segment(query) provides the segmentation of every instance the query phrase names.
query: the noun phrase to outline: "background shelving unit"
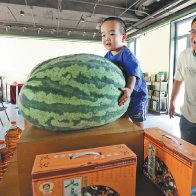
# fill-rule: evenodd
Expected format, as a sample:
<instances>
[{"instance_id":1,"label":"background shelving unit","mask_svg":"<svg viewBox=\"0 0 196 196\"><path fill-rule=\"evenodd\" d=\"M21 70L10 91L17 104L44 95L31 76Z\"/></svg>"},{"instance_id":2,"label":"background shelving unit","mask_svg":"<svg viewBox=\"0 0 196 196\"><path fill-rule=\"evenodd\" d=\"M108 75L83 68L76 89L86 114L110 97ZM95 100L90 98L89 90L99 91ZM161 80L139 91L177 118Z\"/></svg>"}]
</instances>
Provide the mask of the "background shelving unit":
<instances>
[{"instance_id":1,"label":"background shelving unit","mask_svg":"<svg viewBox=\"0 0 196 196\"><path fill-rule=\"evenodd\" d=\"M167 114L168 112L168 83L167 81L163 81L159 80L161 81L153 81L147 82L148 90L148 107L149 111L156 112L160 114Z\"/></svg>"}]
</instances>

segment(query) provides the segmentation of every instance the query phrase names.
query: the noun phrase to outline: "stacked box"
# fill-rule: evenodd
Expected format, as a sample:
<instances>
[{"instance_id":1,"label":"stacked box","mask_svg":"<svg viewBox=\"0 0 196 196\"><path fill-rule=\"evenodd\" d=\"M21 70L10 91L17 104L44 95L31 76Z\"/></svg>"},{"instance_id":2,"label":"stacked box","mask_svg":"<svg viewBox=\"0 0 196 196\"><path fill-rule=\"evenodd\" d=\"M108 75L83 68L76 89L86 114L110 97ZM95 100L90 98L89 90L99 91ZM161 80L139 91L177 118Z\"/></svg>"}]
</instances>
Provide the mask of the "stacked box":
<instances>
[{"instance_id":1,"label":"stacked box","mask_svg":"<svg viewBox=\"0 0 196 196\"><path fill-rule=\"evenodd\" d=\"M136 156L125 144L115 145L102 147L63 152L46 154L36 156L32 172L33 196L49 195L56 195L60 196L67 195L98 195L128 196L134 196L136 187Z\"/></svg>"},{"instance_id":2,"label":"stacked box","mask_svg":"<svg viewBox=\"0 0 196 196\"><path fill-rule=\"evenodd\" d=\"M150 128L145 130L144 141L144 159L143 172L165 195L170 196L190 196L196 195L196 146L193 145L162 130L158 128Z\"/></svg>"},{"instance_id":3,"label":"stacked box","mask_svg":"<svg viewBox=\"0 0 196 196\"><path fill-rule=\"evenodd\" d=\"M152 109L156 111L157 111L157 101L155 100L153 100L153 105Z\"/></svg>"}]
</instances>

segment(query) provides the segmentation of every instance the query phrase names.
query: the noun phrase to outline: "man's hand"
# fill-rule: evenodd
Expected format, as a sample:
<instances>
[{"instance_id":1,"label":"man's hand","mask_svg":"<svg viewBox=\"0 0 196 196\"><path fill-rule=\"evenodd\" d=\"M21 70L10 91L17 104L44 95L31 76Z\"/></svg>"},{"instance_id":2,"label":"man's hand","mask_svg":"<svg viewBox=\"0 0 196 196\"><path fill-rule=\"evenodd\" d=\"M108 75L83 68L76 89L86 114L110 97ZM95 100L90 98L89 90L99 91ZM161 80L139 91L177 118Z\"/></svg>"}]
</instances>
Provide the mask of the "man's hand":
<instances>
[{"instance_id":1,"label":"man's hand","mask_svg":"<svg viewBox=\"0 0 196 196\"><path fill-rule=\"evenodd\" d=\"M120 97L119 101L119 105L121 106L125 104L126 102L130 100L131 92L132 94L131 89L127 88L122 88L120 89L123 93L124 94Z\"/></svg>"},{"instance_id":2,"label":"man's hand","mask_svg":"<svg viewBox=\"0 0 196 196\"><path fill-rule=\"evenodd\" d=\"M175 114L175 106L174 104L177 97L179 93L182 83L182 81L174 80L174 82L172 92L170 101L169 114L170 118L174 118Z\"/></svg>"},{"instance_id":3,"label":"man's hand","mask_svg":"<svg viewBox=\"0 0 196 196\"><path fill-rule=\"evenodd\" d=\"M170 118L174 118L175 114L175 107L173 103L170 103L169 114Z\"/></svg>"}]
</instances>

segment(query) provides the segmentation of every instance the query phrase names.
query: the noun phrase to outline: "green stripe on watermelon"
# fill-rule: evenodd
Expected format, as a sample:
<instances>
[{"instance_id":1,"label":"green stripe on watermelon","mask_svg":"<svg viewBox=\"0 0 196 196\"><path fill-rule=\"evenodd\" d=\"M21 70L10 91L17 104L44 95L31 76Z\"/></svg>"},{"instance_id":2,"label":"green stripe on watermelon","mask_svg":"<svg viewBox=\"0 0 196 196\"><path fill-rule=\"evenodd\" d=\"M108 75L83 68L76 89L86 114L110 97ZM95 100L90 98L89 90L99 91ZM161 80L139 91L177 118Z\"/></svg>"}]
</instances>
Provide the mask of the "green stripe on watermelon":
<instances>
[{"instance_id":1,"label":"green stripe on watermelon","mask_svg":"<svg viewBox=\"0 0 196 196\"><path fill-rule=\"evenodd\" d=\"M71 78L76 78L80 76L81 75L85 78L89 79L93 79L93 77L96 77L100 79L110 79L110 80L115 78L115 81L122 80L122 72L114 67L110 68L110 69L107 67L92 67L92 64L90 67L90 63L82 64L73 64L73 61L72 64L70 63L59 65L60 64L56 65L59 67L54 67L55 65L52 67L45 69L36 72L31 75L31 78L35 76L33 75L36 75L36 78L43 78L47 76L52 78L50 79L55 81L59 79L56 77L60 77L65 75L68 79ZM108 60L107 63L109 62L110 63Z\"/></svg>"},{"instance_id":2,"label":"green stripe on watermelon","mask_svg":"<svg viewBox=\"0 0 196 196\"><path fill-rule=\"evenodd\" d=\"M39 127L42 127L48 129L65 131L69 130L73 130L84 129L92 127L104 125L104 124L112 122L118 118L126 111L125 108L121 108L121 110L117 110L112 109L109 111L105 112L105 110L100 111L96 111L95 113L90 112L88 113L74 113L66 112L65 111L63 115L53 112L48 112L42 111L32 108L24 108L23 106L22 115L27 118L28 118L30 122ZM115 118L113 115L115 112ZM28 117L31 116L31 118Z\"/></svg>"},{"instance_id":3,"label":"green stripe on watermelon","mask_svg":"<svg viewBox=\"0 0 196 196\"><path fill-rule=\"evenodd\" d=\"M113 63L112 63L106 59L100 56L95 55L91 54L73 54L75 55L70 55L58 57L56 58L50 59L41 63L32 70L30 75L31 75L40 71L54 67L54 65L62 66L66 66L66 64L78 64L76 63L83 64L84 62L85 66L88 62L94 67L100 67L101 64L101 67L105 67L107 69L111 69L113 67L115 70L115 72L118 72L118 71ZM108 68L108 64L110 64L110 67ZM120 69L119 71L120 74ZM95 60L96 58L96 62Z\"/></svg>"},{"instance_id":4,"label":"green stripe on watermelon","mask_svg":"<svg viewBox=\"0 0 196 196\"><path fill-rule=\"evenodd\" d=\"M65 99L65 96L60 95L51 93L49 94L44 93L46 92L40 92L34 93L30 90L25 90L24 88L24 95L23 93L20 97L20 103L21 101L23 105L25 104L30 106L31 107L41 107L46 105L50 106L51 104L55 104L54 106L58 104L62 104L69 108L69 106L70 104L70 107L77 106L83 106L88 107L86 106L93 107L105 106L109 105L108 106L112 104L116 106L118 103L115 101L114 96L107 97L103 96L99 98L92 97L86 96L85 99L83 95L82 99L77 99L79 98L75 96L69 97ZM25 94L28 94L28 96L25 96ZM116 99L118 98L117 96Z\"/></svg>"}]
</instances>

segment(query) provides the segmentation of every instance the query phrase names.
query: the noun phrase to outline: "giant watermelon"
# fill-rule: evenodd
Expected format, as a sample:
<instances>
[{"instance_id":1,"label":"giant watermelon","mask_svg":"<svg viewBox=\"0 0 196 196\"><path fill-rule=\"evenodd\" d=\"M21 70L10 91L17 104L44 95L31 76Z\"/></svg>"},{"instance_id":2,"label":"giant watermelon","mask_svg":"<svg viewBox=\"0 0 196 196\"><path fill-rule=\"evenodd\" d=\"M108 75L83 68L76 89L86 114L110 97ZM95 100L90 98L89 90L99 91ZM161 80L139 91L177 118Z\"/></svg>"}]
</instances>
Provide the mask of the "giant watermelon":
<instances>
[{"instance_id":1,"label":"giant watermelon","mask_svg":"<svg viewBox=\"0 0 196 196\"><path fill-rule=\"evenodd\" d=\"M118 100L121 95L121 91L118 89L125 86L125 79L121 70L114 64L102 57L90 54L75 54L71 55L63 56L48 60L35 67L30 74L28 79L21 91L19 96L18 105L21 113L29 122L39 127L42 127L51 130L60 130L64 131L71 130L76 130L99 126L114 121L124 114L127 109L128 103L123 106L118 106Z\"/></svg>"}]
</instances>

